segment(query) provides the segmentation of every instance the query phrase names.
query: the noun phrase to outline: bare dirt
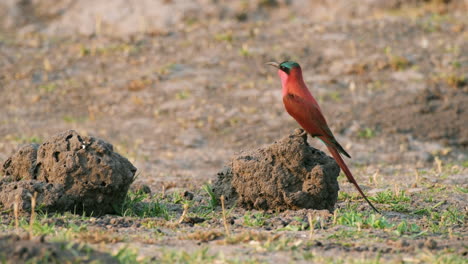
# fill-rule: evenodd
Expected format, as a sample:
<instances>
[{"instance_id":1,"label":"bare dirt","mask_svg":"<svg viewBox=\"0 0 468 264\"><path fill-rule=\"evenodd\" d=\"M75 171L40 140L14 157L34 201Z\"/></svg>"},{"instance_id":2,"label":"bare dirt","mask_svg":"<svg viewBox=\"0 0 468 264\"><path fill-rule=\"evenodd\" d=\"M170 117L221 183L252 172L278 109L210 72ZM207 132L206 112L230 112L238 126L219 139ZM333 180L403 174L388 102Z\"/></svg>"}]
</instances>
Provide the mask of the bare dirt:
<instances>
[{"instance_id":1,"label":"bare dirt","mask_svg":"<svg viewBox=\"0 0 468 264\"><path fill-rule=\"evenodd\" d=\"M371 262L462 263L466 256L468 182L467 123L468 22L466 1L247 1L194 1L188 6L182 1L148 1L132 2L129 9L104 1L9 1L1 1L0 63L0 163L4 162L24 144L40 144L59 132L73 129L83 137L92 136L112 142L115 151L129 160L139 171L134 190L152 195L127 197L118 215L88 216L64 214L39 214L32 228L35 236L45 235L47 239L85 243L94 249L114 256L125 246L131 251L118 255L137 262L146 259L163 263L199 262L304 263L367 263ZM374 215L344 177L337 177L340 189L334 211L303 209L272 213L235 207L226 212L227 232L220 207L201 186L213 183L223 166L242 151L257 149L289 135L298 125L285 111L281 101L280 81L273 70L263 64L268 61L282 61L287 59L298 61L304 70L305 81L318 101L336 137L353 158L346 161L364 191L371 197L383 216ZM5 235L18 232L10 208L0 207L0 232ZM10 164L28 164L37 146L30 145L22 150L30 153ZM1 173L34 176L30 166L21 166ZM20 218L19 229L29 229L28 218ZM309 139L309 146L324 150L322 143Z\"/></svg>"},{"instance_id":2,"label":"bare dirt","mask_svg":"<svg viewBox=\"0 0 468 264\"><path fill-rule=\"evenodd\" d=\"M111 254L102 253L94 250L86 246L72 243L51 243L44 241L43 237L35 240L23 239L16 235L0 236L0 258L3 263L94 263L98 262L105 263L119 263L109 255Z\"/></svg>"},{"instance_id":3,"label":"bare dirt","mask_svg":"<svg viewBox=\"0 0 468 264\"><path fill-rule=\"evenodd\" d=\"M373 100L369 107L364 108L362 112L358 111L358 115L362 116L367 120L366 124L378 131L386 133L400 133L411 134L418 139L438 141L446 145L464 148L465 150L468 146L468 130L466 130L466 124L468 124L468 107L466 95L468 91L466 84L462 83L448 90L439 87L439 86L427 88L414 94L403 94L400 92L389 93Z\"/></svg>"},{"instance_id":4,"label":"bare dirt","mask_svg":"<svg viewBox=\"0 0 468 264\"><path fill-rule=\"evenodd\" d=\"M338 195L339 188L337 178L340 170L336 162L319 150L310 147L307 141L307 134L301 129L297 129L294 133L266 147L253 150L247 150L242 152L237 156L233 158L231 163L221 171L212 186L219 199L222 194L228 203L237 205L247 209L267 210L272 211L307 208L312 209L326 209L333 211Z\"/></svg>"}]
</instances>

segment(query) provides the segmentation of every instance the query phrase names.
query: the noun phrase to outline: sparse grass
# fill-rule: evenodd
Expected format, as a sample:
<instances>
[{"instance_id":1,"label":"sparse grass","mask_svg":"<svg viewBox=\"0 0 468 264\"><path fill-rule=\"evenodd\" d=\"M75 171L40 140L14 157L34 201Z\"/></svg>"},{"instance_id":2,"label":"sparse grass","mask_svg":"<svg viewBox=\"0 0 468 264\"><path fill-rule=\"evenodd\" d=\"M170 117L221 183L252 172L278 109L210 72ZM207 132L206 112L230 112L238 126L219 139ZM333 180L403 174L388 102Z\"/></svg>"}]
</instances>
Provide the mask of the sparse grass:
<instances>
[{"instance_id":1,"label":"sparse grass","mask_svg":"<svg viewBox=\"0 0 468 264\"><path fill-rule=\"evenodd\" d=\"M14 228L16 229L20 228L24 230L28 230L32 236L54 235L54 237L71 238L74 234L86 232L88 229L88 224L80 222L81 220L72 214L65 214L61 215L57 214L53 215L44 214L38 211L37 217L29 219L23 218L18 219L18 228ZM63 224L58 225L50 219L54 219L58 222L63 222Z\"/></svg>"},{"instance_id":2,"label":"sparse grass","mask_svg":"<svg viewBox=\"0 0 468 264\"><path fill-rule=\"evenodd\" d=\"M243 57L247 57L251 56L251 52L247 44L243 44L239 51L240 55L245 56Z\"/></svg>"},{"instance_id":3,"label":"sparse grass","mask_svg":"<svg viewBox=\"0 0 468 264\"><path fill-rule=\"evenodd\" d=\"M47 84L43 84L38 87L39 90L46 93L50 93L56 90L57 86L55 83L45 83Z\"/></svg>"},{"instance_id":4,"label":"sparse grass","mask_svg":"<svg viewBox=\"0 0 468 264\"><path fill-rule=\"evenodd\" d=\"M387 46L385 49L385 53L387 57L388 63L388 64L393 70L398 71L404 70L407 69L410 65L410 61L405 57L398 55L394 54L391 47Z\"/></svg>"},{"instance_id":5,"label":"sparse grass","mask_svg":"<svg viewBox=\"0 0 468 264\"><path fill-rule=\"evenodd\" d=\"M402 220L396 227L395 233L400 236L404 234L411 233L415 233L420 232L421 228L417 225L413 223L409 224L406 220Z\"/></svg>"},{"instance_id":6,"label":"sparse grass","mask_svg":"<svg viewBox=\"0 0 468 264\"><path fill-rule=\"evenodd\" d=\"M425 32L431 33L440 31L443 23L448 21L451 19L450 16L440 14L436 12L435 12L428 16L427 16L419 20L418 19L418 23ZM434 8L441 4L442 3L435 3L438 2L442 2L440 1L433 1L431 2L435 5L431 6Z\"/></svg>"},{"instance_id":7,"label":"sparse grass","mask_svg":"<svg viewBox=\"0 0 468 264\"><path fill-rule=\"evenodd\" d=\"M450 86L454 88L462 87L468 83L468 79L465 75L453 72L448 72L450 73L440 73L433 77L433 80L437 82L443 82Z\"/></svg>"},{"instance_id":8,"label":"sparse grass","mask_svg":"<svg viewBox=\"0 0 468 264\"><path fill-rule=\"evenodd\" d=\"M181 193L182 192L173 192L168 199L171 203L178 204L185 204L190 202L185 199Z\"/></svg>"},{"instance_id":9,"label":"sparse grass","mask_svg":"<svg viewBox=\"0 0 468 264\"><path fill-rule=\"evenodd\" d=\"M184 250L163 250L162 256L155 261L158 263L172 263L176 264L195 263L213 263L219 256L219 254L213 254L208 251L208 247L204 247L204 248L192 251L193 252L188 252Z\"/></svg>"},{"instance_id":10,"label":"sparse grass","mask_svg":"<svg viewBox=\"0 0 468 264\"><path fill-rule=\"evenodd\" d=\"M327 239L341 240L348 239L359 239L368 238L369 234L368 232L362 232L362 230L358 230L354 228L350 229L351 228L343 228L327 236Z\"/></svg>"},{"instance_id":11,"label":"sparse grass","mask_svg":"<svg viewBox=\"0 0 468 264\"><path fill-rule=\"evenodd\" d=\"M427 218L428 227L431 232L435 233L448 232L450 228L456 227L460 227L465 224L466 215L458 209L453 207L450 207L445 210L441 212L434 211L430 212Z\"/></svg>"},{"instance_id":12,"label":"sparse grass","mask_svg":"<svg viewBox=\"0 0 468 264\"><path fill-rule=\"evenodd\" d=\"M214 193L212 188L211 185L207 184L206 184L201 188L209 195L209 199L210 198L208 203L211 210L215 210L218 205L218 201L215 194Z\"/></svg>"},{"instance_id":13,"label":"sparse grass","mask_svg":"<svg viewBox=\"0 0 468 264\"><path fill-rule=\"evenodd\" d=\"M411 210L412 209L410 205L406 203L402 204L398 204L399 203L395 204L391 204L391 210L396 212L405 213L409 213Z\"/></svg>"},{"instance_id":14,"label":"sparse grass","mask_svg":"<svg viewBox=\"0 0 468 264\"><path fill-rule=\"evenodd\" d=\"M62 120L67 123L71 124L76 123L81 123L86 121L87 119L87 117L75 117L68 115L66 115L62 117Z\"/></svg>"},{"instance_id":15,"label":"sparse grass","mask_svg":"<svg viewBox=\"0 0 468 264\"><path fill-rule=\"evenodd\" d=\"M233 40L233 34L230 30L229 32L217 34L213 37L218 41L225 41L229 43L231 43Z\"/></svg>"},{"instance_id":16,"label":"sparse grass","mask_svg":"<svg viewBox=\"0 0 468 264\"><path fill-rule=\"evenodd\" d=\"M271 252L284 251L293 251L298 250L300 246L304 245L304 240L291 238L287 237L280 237L280 238L273 240L269 240L265 241L262 245L262 248L266 249L266 250Z\"/></svg>"},{"instance_id":17,"label":"sparse grass","mask_svg":"<svg viewBox=\"0 0 468 264\"><path fill-rule=\"evenodd\" d=\"M453 210L448 210L443 213L438 214L433 212L421 220L416 223L414 222L415 218L403 219L400 220L394 219L389 220L384 216L372 213L356 211L356 206L352 206L344 209L338 210L335 213L333 221L333 225L342 225L355 228L356 229L341 230L328 237L338 239L347 237L356 239L361 238L367 233L366 230L381 230L392 237L392 234L398 236L396 239L401 236L408 236L413 239L417 237L441 231L448 232L454 227L459 226L465 221L465 216L459 211Z\"/></svg>"},{"instance_id":18,"label":"sparse grass","mask_svg":"<svg viewBox=\"0 0 468 264\"><path fill-rule=\"evenodd\" d=\"M133 44L125 43L115 43L117 44L113 44L101 47L81 45L78 53L79 57L92 56L106 56L119 54L128 55L132 55L136 54L141 50L139 46Z\"/></svg>"},{"instance_id":19,"label":"sparse grass","mask_svg":"<svg viewBox=\"0 0 468 264\"><path fill-rule=\"evenodd\" d=\"M24 144L35 143L39 144L42 143L43 139L41 137L33 135L34 136L6 136L5 139L7 140L11 140L16 142L19 144Z\"/></svg>"},{"instance_id":20,"label":"sparse grass","mask_svg":"<svg viewBox=\"0 0 468 264\"><path fill-rule=\"evenodd\" d=\"M295 232L299 231L303 231L307 229L308 227L310 230L310 224L302 221L303 220L297 219L299 223L297 224L289 224L286 226L282 228L277 229L276 231L295 231ZM312 228L313 230L313 227Z\"/></svg>"},{"instance_id":21,"label":"sparse grass","mask_svg":"<svg viewBox=\"0 0 468 264\"><path fill-rule=\"evenodd\" d=\"M345 210L339 209L333 222L339 225L342 225L356 227L359 229L364 228L369 228L384 229L392 227L392 224L384 217L380 215L372 213L371 214L363 212L358 212L354 209L349 208Z\"/></svg>"},{"instance_id":22,"label":"sparse grass","mask_svg":"<svg viewBox=\"0 0 468 264\"><path fill-rule=\"evenodd\" d=\"M396 204L410 202L411 198L410 197L406 195L405 191L401 190L402 191L393 191L387 190L382 192L378 192L375 196L370 196L369 199L374 202L384 204Z\"/></svg>"},{"instance_id":23,"label":"sparse grass","mask_svg":"<svg viewBox=\"0 0 468 264\"><path fill-rule=\"evenodd\" d=\"M175 94L175 98L179 100L189 99L187 98L189 98L191 94L190 95L190 91L186 90L178 92Z\"/></svg>"},{"instance_id":24,"label":"sparse grass","mask_svg":"<svg viewBox=\"0 0 468 264\"><path fill-rule=\"evenodd\" d=\"M327 101L340 102L342 101L342 96L340 92L338 91L331 91L323 95L319 96L318 101L321 102Z\"/></svg>"},{"instance_id":25,"label":"sparse grass","mask_svg":"<svg viewBox=\"0 0 468 264\"><path fill-rule=\"evenodd\" d=\"M270 218L270 215L261 212L255 213L247 212L244 216L243 218L244 222L244 226L253 227L261 227L265 225L267 219Z\"/></svg>"},{"instance_id":26,"label":"sparse grass","mask_svg":"<svg viewBox=\"0 0 468 264\"><path fill-rule=\"evenodd\" d=\"M356 201L361 199L361 197L359 193L352 193L352 194L342 191L341 190L338 194L338 201L348 201L346 200L352 201ZM345 181L346 179L343 175L345 174L340 173L340 175L341 179ZM340 178L339 179L340 181Z\"/></svg>"},{"instance_id":27,"label":"sparse grass","mask_svg":"<svg viewBox=\"0 0 468 264\"><path fill-rule=\"evenodd\" d=\"M461 186L455 186L454 189L458 192L466 194L468 193L468 188L465 188Z\"/></svg>"},{"instance_id":28,"label":"sparse grass","mask_svg":"<svg viewBox=\"0 0 468 264\"><path fill-rule=\"evenodd\" d=\"M135 193L129 192L126 197L123 204L120 208L116 208L116 210L121 216L125 216L148 217L162 217L166 220L170 220L172 217L169 211L166 206L157 199L153 197L150 198L148 194L140 192Z\"/></svg>"},{"instance_id":29,"label":"sparse grass","mask_svg":"<svg viewBox=\"0 0 468 264\"><path fill-rule=\"evenodd\" d=\"M370 128L366 127L368 128L361 129L358 133L358 137L365 139L370 139L376 136L376 131L374 129Z\"/></svg>"},{"instance_id":30,"label":"sparse grass","mask_svg":"<svg viewBox=\"0 0 468 264\"><path fill-rule=\"evenodd\" d=\"M143 258L138 257L138 255L137 250L128 248L129 247L124 247L118 251L113 257L119 262L117 263L124 264L143 263L150 263L150 261Z\"/></svg>"},{"instance_id":31,"label":"sparse grass","mask_svg":"<svg viewBox=\"0 0 468 264\"><path fill-rule=\"evenodd\" d=\"M57 232L57 228L54 223L46 223L48 222L41 223L41 221L34 221L31 225L30 221L23 218L19 220L19 227L25 230L30 230L31 233L35 236L47 235L56 234ZM46 217L43 219L47 219L47 215Z\"/></svg>"},{"instance_id":32,"label":"sparse grass","mask_svg":"<svg viewBox=\"0 0 468 264\"><path fill-rule=\"evenodd\" d=\"M462 166L465 168L468 168L468 160L466 160L462 162Z\"/></svg>"},{"instance_id":33,"label":"sparse grass","mask_svg":"<svg viewBox=\"0 0 468 264\"><path fill-rule=\"evenodd\" d=\"M407 214L408 218L392 219L367 211L358 211L358 204L335 210L335 217L321 220L319 227L311 237L323 237L323 232L331 233L326 237L343 247L352 248L357 240L379 241L383 239L397 240L402 238L409 239L436 234L457 235L457 228L463 227L466 217L461 210L450 206L444 210L438 211L445 202L434 198L430 200L431 205L424 208L416 210L412 208L410 202L414 199L423 199L418 196L411 197L396 188L392 191L388 190L375 194L372 198L374 202L390 205L393 210ZM238 244L243 247L250 247L259 252L272 252L285 251L305 259L327 263L327 259L322 256L304 252L304 248L310 247L307 239L300 239L285 235L282 231L299 232L307 230L310 225L301 217L295 216L290 224L283 228L279 228L272 232L259 232L253 231L237 233L235 226L231 227L233 234L229 235L221 231L221 225L214 229L211 225L203 226L204 229L195 232L191 231L180 239L196 240L205 243L215 243L223 245L234 245ZM221 211L215 211L218 205L213 205L215 198L211 186L205 185L202 189L205 193L206 200L196 203L186 200L179 191L157 197L142 193L129 193L123 209L123 215L141 218L148 218L146 222L142 222L142 227L158 230L163 227L168 227L173 230L166 216L152 221L151 217L161 217L162 211L154 209L151 205L171 204L176 205L193 205L191 214L198 216L206 212L221 220ZM70 214L58 214L50 216L39 214L32 226L34 235L47 235L52 237L52 241L60 241L73 239L88 243L113 243L134 241L127 238L103 231L88 230L89 217ZM161 263L199 263L226 262L222 254L213 254L208 251L204 253L198 250L188 252L167 250L157 261ZM247 212L243 216L243 226L251 228L260 228L265 227L272 215L264 212ZM139 258L136 251L124 248L113 256L121 263L149 262L149 260ZM443 172L460 172L460 165L446 163L441 166ZM340 192L340 200L360 200L359 196ZM456 257L443 258L438 255L424 256L429 259L456 261ZM366 263L368 262L337 258L333 261L340 263ZM58 226L51 222L45 220L50 218L63 219L67 224ZM439 193L447 190L443 186L431 185L431 192ZM23 218L20 222L20 228L29 228L29 224ZM155 234L160 240L167 235L161 232L161 235ZM317 227L319 223L315 221L312 226ZM434 169L429 171L430 174L435 173ZM245 263L244 259L240 259L240 263ZM154 241L154 237L147 240ZM169 210L165 207L169 216Z\"/></svg>"}]
</instances>

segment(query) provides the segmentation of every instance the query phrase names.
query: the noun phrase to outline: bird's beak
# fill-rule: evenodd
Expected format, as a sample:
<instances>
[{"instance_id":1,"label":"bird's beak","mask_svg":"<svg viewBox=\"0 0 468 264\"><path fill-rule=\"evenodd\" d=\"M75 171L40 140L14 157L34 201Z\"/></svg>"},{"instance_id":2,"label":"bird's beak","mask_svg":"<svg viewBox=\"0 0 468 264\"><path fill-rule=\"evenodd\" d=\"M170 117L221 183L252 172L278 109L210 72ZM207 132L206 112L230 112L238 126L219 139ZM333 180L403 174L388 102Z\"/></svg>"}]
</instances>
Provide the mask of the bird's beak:
<instances>
[{"instance_id":1,"label":"bird's beak","mask_svg":"<svg viewBox=\"0 0 468 264\"><path fill-rule=\"evenodd\" d=\"M268 65L278 68L280 67L279 63L275 62L268 62L264 64L267 65Z\"/></svg>"}]
</instances>

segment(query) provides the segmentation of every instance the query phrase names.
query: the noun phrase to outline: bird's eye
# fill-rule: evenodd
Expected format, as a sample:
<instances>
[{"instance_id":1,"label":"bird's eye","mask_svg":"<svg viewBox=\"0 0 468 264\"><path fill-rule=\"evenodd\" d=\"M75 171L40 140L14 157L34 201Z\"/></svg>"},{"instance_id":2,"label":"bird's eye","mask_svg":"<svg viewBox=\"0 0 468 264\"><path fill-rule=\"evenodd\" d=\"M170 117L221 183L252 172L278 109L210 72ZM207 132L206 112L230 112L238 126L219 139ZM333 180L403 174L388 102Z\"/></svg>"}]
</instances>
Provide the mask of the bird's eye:
<instances>
[{"instance_id":1,"label":"bird's eye","mask_svg":"<svg viewBox=\"0 0 468 264\"><path fill-rule=\"evenodd\" d=\"M280 70L281 70L287 74L289 74L289 70L291 70L285 66L280 66Z\"/></svg>"}]
</instances>

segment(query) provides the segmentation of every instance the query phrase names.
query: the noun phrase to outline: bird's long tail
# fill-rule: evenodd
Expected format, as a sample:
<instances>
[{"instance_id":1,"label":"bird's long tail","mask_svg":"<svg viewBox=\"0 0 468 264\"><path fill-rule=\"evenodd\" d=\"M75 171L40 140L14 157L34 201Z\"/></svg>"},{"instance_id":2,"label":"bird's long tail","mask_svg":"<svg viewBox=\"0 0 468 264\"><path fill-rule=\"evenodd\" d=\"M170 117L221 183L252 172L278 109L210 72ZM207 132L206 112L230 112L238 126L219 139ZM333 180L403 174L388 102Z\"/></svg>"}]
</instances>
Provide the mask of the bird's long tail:
<instances>
[{"instance_id":1,"label":"bird's long tail","mask_svg":"<svg viewBox=\"0 0 468 264\"><path fill-rule=\"evenodd\" d=\"M375 212L380 213L369 200L366 195L365 195L361 189L353 176L337 150L337 149L332 146L326 146L338 164L345 174L349 182L351 182L362 196L372 208Z\"/></svg>"}]
</instances>

